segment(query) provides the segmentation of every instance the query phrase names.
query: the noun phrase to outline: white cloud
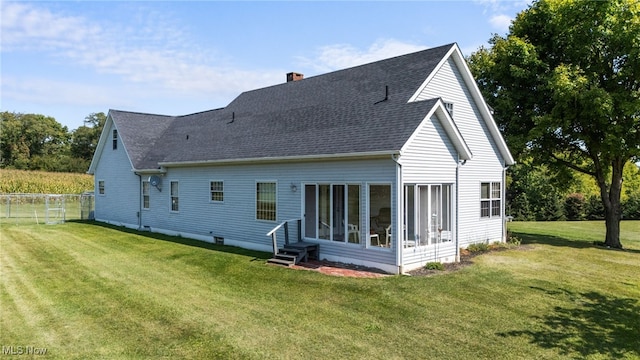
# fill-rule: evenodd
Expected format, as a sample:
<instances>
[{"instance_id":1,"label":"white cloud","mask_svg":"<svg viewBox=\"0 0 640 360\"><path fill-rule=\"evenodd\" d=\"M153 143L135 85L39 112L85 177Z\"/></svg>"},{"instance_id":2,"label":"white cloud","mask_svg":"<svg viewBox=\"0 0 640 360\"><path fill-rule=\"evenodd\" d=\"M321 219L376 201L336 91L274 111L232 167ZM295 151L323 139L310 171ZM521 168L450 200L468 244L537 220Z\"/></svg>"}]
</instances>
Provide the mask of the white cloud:
<instances>
[{"instance_id":1,"label":"white cloud","mask_svg":"<svg viewBox=\"0 0 640 360\"><path fill-rule=\"evenodd\" d=\"M427 46L407 43L391 39L384 39L377 41L366 49L362 50L347 44L340 44L324 46L320 48L315 52L317 53L313 58L301 57L298 59L302 66L307 66L319 72L326 72L356 66L391 57L405 54L425 49Z\"/></svg>"},{"instance_id":2,"label":"white cloud","mask_svg":"<svg viewBox=\"0 0 640 360\"><path fill-rule=\"evenodd\" d=\"M44 104L66 104L68 105L79 104L91 106L96 105L101 105L115 98L121 98L124 100L123 96L113 92L106 87L97 85L67 81L61 81L38 78L22 78L18 79L12 76L3 75L2 88L3 97L10 97L21 102Z\"/></svg>"},{"instance_id":3,"label":"white cloud","mask_svg":"<svg viewBox=\"0 0 640 360\"><path fill-rule=\"evenodd\" d=\"M81 65L98 74L117 75L122 92L129 86L138 87L146 84L152 93L171 93L177 96L192 96L214 98L226 98L230 94L236 95L242 91L281 82L284 71L244 70L233 67L226 59L187 41L188 37L180 26L173 24L172 20L153 12L140 11L134 18L137 26L109 23L101 24L98 20L56 13L33 4L13 3L2 2L2 24L0 30L2 34L2 52L21 51L41 52L46 56L71 65ZM3 95L21 98L30 95L22 92L30 88L31 96L42 100L57 98L63 102L71 101L73 97L65 97L59 93L60 86L69 86L71 93L96 93L98 98L104 98L103 93L91 91L90 86L83 91L79 84L60 82L51 86L35 89L30 86L47 81L30 79L23 85L14 84L10 91L5 91ZM47 88L53 93L48 97L43 95ZM129 94L132 98L140 94ZM7 83L2 88L10 88Z\"/></svg>"},{"instance_id":4,"label":"white cloud","mask_svg":"<svg viewBox=\"0 0 640 360\"><path fill-rule=\"evenodd\" d=\"M513 18L507 15L501 14L497 15L495 15L491 17L489 21L492 27L497 30L504 32L508 31L509 27L510 26L513 19Z\"/></svg>"}]
</instances>

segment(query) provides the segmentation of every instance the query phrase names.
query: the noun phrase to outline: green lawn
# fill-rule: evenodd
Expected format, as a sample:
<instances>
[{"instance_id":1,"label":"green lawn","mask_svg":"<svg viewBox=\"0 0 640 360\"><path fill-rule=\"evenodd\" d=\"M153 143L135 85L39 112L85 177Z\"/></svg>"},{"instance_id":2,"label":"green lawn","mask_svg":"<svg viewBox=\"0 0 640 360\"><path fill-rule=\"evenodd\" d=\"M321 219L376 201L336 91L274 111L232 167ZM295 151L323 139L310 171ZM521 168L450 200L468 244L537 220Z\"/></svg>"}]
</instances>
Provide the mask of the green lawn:
<instances>
[{"instance_id":1,"label":"green lawn","mask_svg":"<svg viewBox=\"0 0 640 360\"><path fill-rule=\"evenodd\" d=\"M605 359L616 358L640 359L640 222L624 222L622 242L628 250L609 250L592 246L593 240L602 240L603 223L509 223L510 230L525 240L524 248L489 253L474 258L474 264L459 271L428 277L391 276L379 279L336 278L315 272L295 270L264 264L270 254L133 231L90 223L70 222L59 225L20 225L2 222L0 244L0 342L4 356L12 350L47 349L47 358L77 359L178 358L288 358L331 359L369 358L390 359L540 359L573 358Z\"/></svg>"}]
</instances>

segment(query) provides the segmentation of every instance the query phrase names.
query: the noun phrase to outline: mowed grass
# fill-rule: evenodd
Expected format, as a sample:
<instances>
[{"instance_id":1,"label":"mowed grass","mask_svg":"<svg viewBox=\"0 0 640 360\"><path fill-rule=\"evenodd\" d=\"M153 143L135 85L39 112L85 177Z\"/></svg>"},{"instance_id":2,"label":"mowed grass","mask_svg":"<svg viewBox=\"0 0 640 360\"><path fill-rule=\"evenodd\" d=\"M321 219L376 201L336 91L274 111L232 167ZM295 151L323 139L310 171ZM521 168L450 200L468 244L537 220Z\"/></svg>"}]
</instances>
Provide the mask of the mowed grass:
<instances>
[{"instance_id":1,"label":"mowed grass","mask_svg":"<svg viewBox=\"0 0 640 360\"><path fill-rule=\"evenodd\" d=\"M0 244L0 340L5 356L10 348L47 348L47 358L74 359L219 358L236 359L365 359L526 359L585 358L596 359L640 359L640 222L623 222L623 243L628 250L608 250L591 245L604 231L603 223L510 223L510 230L525 240L527 246L475 256L474 264L455 272L428 277L391 276L379 279L340 278L309 271L295 270L264 264L270 254L105 226L94 223L69 222L61 225L30 225L2 224Z\"/></svg>"}]
</instances>

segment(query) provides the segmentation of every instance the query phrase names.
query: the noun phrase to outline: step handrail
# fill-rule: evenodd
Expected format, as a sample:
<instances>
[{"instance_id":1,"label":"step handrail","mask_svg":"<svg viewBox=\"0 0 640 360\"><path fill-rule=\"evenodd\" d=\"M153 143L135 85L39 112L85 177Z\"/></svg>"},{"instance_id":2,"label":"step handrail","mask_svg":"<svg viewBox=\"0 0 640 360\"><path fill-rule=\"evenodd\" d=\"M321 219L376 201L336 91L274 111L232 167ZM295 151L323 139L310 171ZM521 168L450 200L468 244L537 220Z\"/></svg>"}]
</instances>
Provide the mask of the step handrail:
<instances>
[{"instance_id":1,"label":"step handrail","mask_svg":"<svg viewBox=\"0 0 640 360\"><path fill-rule=\"evenodd\" d=\"M291 219L283 221L266 234L266 236L271 236L272 240L273 251L274 255L278 254L278 248L277 244L276 235L277 230L284 226L285 228L285 241L288 245L288 222L298 221L302 220L300 219L294 218L296 219Z\"/></svg>"}]
</instances>

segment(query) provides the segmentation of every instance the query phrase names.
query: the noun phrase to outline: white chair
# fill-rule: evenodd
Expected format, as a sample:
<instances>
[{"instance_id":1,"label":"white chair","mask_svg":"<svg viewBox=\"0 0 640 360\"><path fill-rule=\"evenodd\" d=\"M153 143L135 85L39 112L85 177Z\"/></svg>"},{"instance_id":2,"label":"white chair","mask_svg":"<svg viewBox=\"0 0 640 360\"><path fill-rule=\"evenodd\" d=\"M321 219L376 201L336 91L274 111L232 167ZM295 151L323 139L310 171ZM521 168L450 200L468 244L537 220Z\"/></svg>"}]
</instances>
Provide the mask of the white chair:
<instances>
[{"instance_id":1,"label":"white chair","mask_svg":"<svg viewBox=\"0 0 640 360\"><path fill-rule=\"evenodd\" d=\"M352 224L348 224L348 242L359 243L360 243L360 234L358 225ZM353 233L354 241L351 240L352 236Z\"/></svg>"},{"instance_id":2,"label":"white chair","mask_svg":"<svg viewBox=\"0 0 640 360\"><path fill-rule=\"evenodd\" d=\"M391 225L389 225L389 226L385 228L386 235L385 240L385 244L383 245L380 246L389 247L391 246L391 236L392 238L391 231Z\"/></svg>"}]
</instances>

